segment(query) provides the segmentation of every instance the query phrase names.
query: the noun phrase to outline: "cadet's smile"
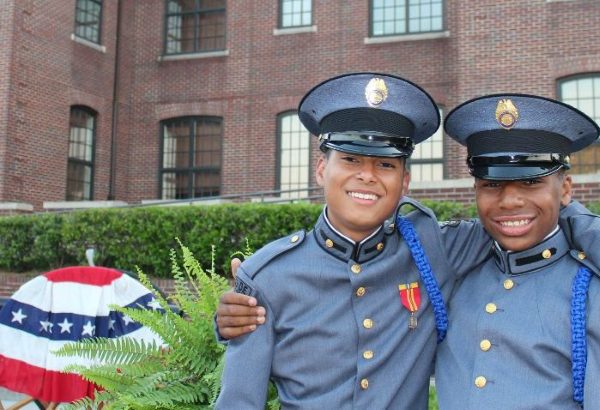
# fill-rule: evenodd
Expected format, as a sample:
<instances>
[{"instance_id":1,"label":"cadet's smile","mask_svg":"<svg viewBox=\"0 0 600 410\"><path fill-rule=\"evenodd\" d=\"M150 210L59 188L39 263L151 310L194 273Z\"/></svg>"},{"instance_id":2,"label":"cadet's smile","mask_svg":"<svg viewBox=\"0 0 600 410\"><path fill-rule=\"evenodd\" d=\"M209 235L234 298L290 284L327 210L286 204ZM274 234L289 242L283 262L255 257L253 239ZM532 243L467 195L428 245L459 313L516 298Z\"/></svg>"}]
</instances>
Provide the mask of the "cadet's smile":
<instances>
[{"instance_id":1,"label":"cadet's smile","mask_svg":"<svg viewBox=\"0 0 600 410\"><path fill-rule=\"evenodd\" d=\"M349 191L348 194L351 197L358 200L359 203L366 203L368 204L378 200L381 197L378 195L373 193L354 191Z\"/></svg>"},{"instance_id":2,"label":"cadet's smile","mask_svg":"<svg viewBox=\"0 0 600 410\"><path fill-rule=\"evenodd\" d=\"M499 228L505 236L520 236L526 234L532 227L532 223L536 217L532 216L526 216L520 215L516 216L510 215L512 216L507 216L497 217L493 220L499 225Z\"/></svg>"},{"instance_id":3,"label":"cadet's smile","mask_svg":"<svg viewBox=\"0 0 600 410\"><path fill-rule=\"evenodd\" d=\"M475 190L479 216L482 223L490 235L506 250L517 251L525 250L538 244L556 228L561 204L566 205L570 201L571 191L571 178L559 172L548 176L514 181L499 181L476 179L475 184Z\"/></svg>"},{"instance_id":4,"label":"cadet's smile","mask_svg":"<svg viewBox=\"0 0 600 410\"><path fill-rule=\"evenodd\" d=\"M396 157L378 157L354 155L333 150L318 160L316 172L317 181L324 189L327 205L327 215L330 221L340 232L353 240L358 242L367 237L381 226L381 222L390 216L396 208L403 194L407 190L409 178L405 168L404 159Z\"/></svg>"}]
</instances>

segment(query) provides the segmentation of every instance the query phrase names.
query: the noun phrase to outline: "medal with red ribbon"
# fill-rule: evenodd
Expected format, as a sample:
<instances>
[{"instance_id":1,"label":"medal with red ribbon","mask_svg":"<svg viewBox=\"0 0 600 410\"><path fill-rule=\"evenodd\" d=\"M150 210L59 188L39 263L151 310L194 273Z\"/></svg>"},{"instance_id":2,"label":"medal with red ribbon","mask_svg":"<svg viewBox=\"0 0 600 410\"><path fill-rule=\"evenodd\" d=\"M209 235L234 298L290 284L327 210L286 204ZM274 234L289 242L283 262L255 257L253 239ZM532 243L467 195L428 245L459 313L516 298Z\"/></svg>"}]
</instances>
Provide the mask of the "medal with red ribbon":
<instances>
[{"instance_id":1,"label":"medal with red ribbon","mask_svg":"<svg viewBox=\"0 0 600 410\"><path fill-rule=\"evenodd\" d=\"M409 323L408 325L409 329L414 330L417 326L417 319L415 315L419 308L421 303L420 290L418 282L413 282L406 284L401 284L398 286L401 300L403 305L410 313Z\"/></svg>"}]
</instances>

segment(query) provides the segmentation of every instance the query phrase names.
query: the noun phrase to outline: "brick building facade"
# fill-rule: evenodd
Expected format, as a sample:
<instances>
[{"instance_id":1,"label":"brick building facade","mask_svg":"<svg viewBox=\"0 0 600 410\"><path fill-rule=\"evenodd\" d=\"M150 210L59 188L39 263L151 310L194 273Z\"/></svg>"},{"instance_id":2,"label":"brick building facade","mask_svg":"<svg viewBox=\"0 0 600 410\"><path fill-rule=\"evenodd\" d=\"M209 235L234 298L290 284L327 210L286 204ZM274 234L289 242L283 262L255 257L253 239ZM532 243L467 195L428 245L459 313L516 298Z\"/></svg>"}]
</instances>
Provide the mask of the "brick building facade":
<instances>
[{"instance_id":1,"label":"brick building facade","mask_svg":"<svg viewBox=\"0 0 600 410\"><path fill-rule=\"evenodd\" d=\"M384 14L401 9L387 6L385 0L274 0L178 0L76 0L53 2L30 0L3 0L0 7L0 203L30 204L32 210L43 210L44 203L69 199L68 179L74 174L92 184L83 199L121 201L134 204L144 200L180 198L197 191L211 196L274 190L282 188L280 116L294 111L305 92L318 82L335 75L356 71L376 71L394 73L424 86L444 112L463 101L482 94L498 92L533 93L553 98L564 98L563 80L573 78L579 88L592 84L592 99L598 107L587 113L600 120L600 0L420 0L421 9L405 8L406 20L396 19L391 34ZM443 157L438 158L443 170L444 181L415 181L410 194L417 197L469 201L473 191L464 166L465 150L447 138L442 139ZM169 153L178 168L181 159L178 154L193 155L178 146L177 133L189 125L205 138L208 147L195 153L209 161L190 174L170 170ZM90 157L81 163L71 161L74 112L92 118ZM582 200L600 200L600 168L592 167L574 177L576 197ZM421 17L418 29L397 27L419 13ZM587 90L578 91L575 102L586 103ZM317 153L314 137L309 151L312 163ZM205 182L186 183L191 174ZM194 166L203 160L190 156ZM577 82L580 77L592 82Z\"/></svg>"}]
</instances>

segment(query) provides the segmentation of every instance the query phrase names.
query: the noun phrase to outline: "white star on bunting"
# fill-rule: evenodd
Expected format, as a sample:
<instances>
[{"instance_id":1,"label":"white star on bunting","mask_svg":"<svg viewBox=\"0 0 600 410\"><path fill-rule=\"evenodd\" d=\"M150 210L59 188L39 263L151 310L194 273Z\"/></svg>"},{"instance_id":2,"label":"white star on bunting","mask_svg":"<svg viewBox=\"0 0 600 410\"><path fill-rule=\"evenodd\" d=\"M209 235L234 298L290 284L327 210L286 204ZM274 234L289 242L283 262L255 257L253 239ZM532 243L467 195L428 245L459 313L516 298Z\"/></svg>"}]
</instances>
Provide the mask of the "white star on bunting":
<instances>
[{"instance_id":1,"label":"white star on bunting","mask_svg":"<svg viewBox=\"0 0 600 410\"><path fill-rule=\"evenodd\" d=\"M95 326L92 325L90 320L83 326L83 331L81 335L83 336L86 335L93 336L95 332Z\"/></svg>"},{"instance_id":2,"label":"white star on bunting","mask_svg":"<svg viewBox=\"0 0 600 410\"><path fill-rule=\"evenodd\" d=\"M61 329L60 333L62 334L62 333L66 332L70 334L71 332L71 330L70 330L73 325L73 323L68 322L67 318L65 317L63 322L57 324L59 325Z\"/></svg>"},{"instance_id":3,"label":"white star on bunting","mask_svg":"<svg viewBox=\"0 0 600 410\"><path fill-rule=\"evenodd\" d=\"M44 331L50 333L52 333L52 327L55 325L49 321L40 321L40 323L42 327L40 330L40 331Z\"/></svg>"},{"instance_id":4,"label":"white star on bunting","mask_svg":"<svg viewBox=\"0 0 600 410\"><path fill-rule=\"evenodd\" d=\"M27 315L25 315L22 313L22 309L19 309L19 310L15 312L16 311L11 312L13 316L13 320L12 318L11 322L18 322L19 324L23 324L23 319L27 318Z\"/></svg>"},{"instance_id":5,"label":"white star on bunting","mask_svg":"<svg viewBox=\"0 0 600 410\"><path fill-rule=\"evenodd\" d=\"M154 298L146 305L149 307L153 309L151 310L156 310L161 308L161 306L159 302Z\"/></svg>"}]
</instances>

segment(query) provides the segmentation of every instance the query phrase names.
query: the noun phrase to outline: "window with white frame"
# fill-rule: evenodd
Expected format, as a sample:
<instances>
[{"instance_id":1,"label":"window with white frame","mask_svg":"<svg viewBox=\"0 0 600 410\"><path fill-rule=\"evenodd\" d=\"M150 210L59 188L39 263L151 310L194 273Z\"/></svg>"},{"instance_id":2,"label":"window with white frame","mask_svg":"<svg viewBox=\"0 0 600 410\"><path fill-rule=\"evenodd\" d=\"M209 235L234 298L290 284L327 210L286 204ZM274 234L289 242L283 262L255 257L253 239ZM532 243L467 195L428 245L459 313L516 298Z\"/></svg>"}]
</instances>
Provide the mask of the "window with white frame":
<instances>
[{"instance_id":1,"label":"window with white frame","mask_svg":"<svg viewBox=\"0 0 600 410\"><path fill-rule=\"evenodd\" d=\"M91 200L93 195L94 147L96 120L96 114L90 109L86 107L75 106L71 108L70 117L70 127L68 160L67 161L67 176L66 201L72 201Z\"/></svg>"},{"instance_id":2,"label":"window with white frame","mask_svg":"<svg viewBox=\"0 0 600 410\"><path fill-rule=\"evenodd\" d=\"M443 31L444 27L444 0L370 0L370 33L371 37L388 36Z\"/></svg>"},{"instance_id":3,"label":"window with white frame","mask_svg":"<svg viewBox=\"0 0 600 410\"><path fill-rule=\"evenodd\" d=\"M577 108L589 116L600 125L600 73L587 74L569 77L562 79L558 82L558 92L560 100L565 103ZM598 140L593 145L571 155L571 173L576 174L597 173L600 169L600 145Z\"/></svg>"},{"instance_id":4,"label":"window with white frame","mask_svg":"<svg viewBox=\"0 0 600 410\"><path fill-rule=\"evenodd\" d=\"M75 21L74 34L78 37L100 45L100 34L102 10L102 0L76 0L75 9Z\"/></svg>"},{"instance_id":5,"label":"window with white frame","mask_svg":"<svg viewBox=\"0 0 600 410\"><path fill-rule=\"evenodd\" d=\"M312 25L312 0L280 0L280 6L279 27L282 28L303 27Z\"/></svg>"},{"instance_id":6,"label":"window with white frame","mask_svg":"<svg viewBox=\"0 0 600 410\"><path fill-rule=\"evenodd\" d=\"M310 179L310 147L311 135L301 123L296 111L279 114L278 118L277 135L278 162L277 189L289 192L282 192L281 196L285 198L304 198L308 196L308 190L303 189L309 187Z\"/></svg>"},{"instance_id":7,"label":"window with white frame","mask_svg":"<svg viewBox=\"0 0 600 410\"><path fill-rule=\"evenodd\" d=\"M444 179L444 151L443 147L444 143L442 120L439 129L428 139L416 145L410 160L411 182L420 182L439 181ZM440 117L443 113L440 108Z\"/></svg>"}]
</instances>

